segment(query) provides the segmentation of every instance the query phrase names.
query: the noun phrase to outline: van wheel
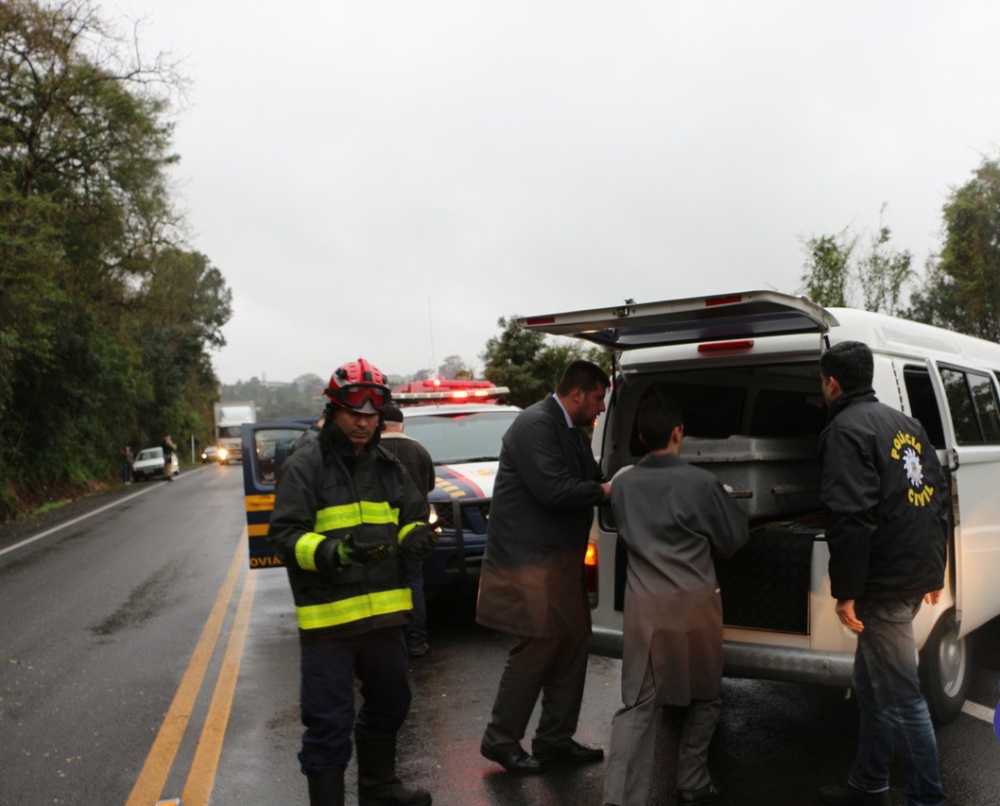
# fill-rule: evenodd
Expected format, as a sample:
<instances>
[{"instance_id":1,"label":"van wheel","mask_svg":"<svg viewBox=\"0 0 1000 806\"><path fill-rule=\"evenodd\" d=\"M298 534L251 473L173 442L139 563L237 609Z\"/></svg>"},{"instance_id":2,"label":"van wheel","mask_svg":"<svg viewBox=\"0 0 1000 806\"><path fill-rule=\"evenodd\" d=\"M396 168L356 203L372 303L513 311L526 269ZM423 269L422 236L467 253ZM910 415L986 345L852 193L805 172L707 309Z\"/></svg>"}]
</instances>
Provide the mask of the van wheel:
<instances>
[{"instance_id":1,"label":"van wheel","mask_svg":"<svg viewBox=\"0 0 1000 806\"><path fill-rule=\"evenodd\" d=\"M971 647L967 637L959 638L953 610L939 619L921 652L919 670L922 687L932 719L937 724L943 724L951 721L959 714L965 701L971 678Z\"/></svg>"}]
</instances>

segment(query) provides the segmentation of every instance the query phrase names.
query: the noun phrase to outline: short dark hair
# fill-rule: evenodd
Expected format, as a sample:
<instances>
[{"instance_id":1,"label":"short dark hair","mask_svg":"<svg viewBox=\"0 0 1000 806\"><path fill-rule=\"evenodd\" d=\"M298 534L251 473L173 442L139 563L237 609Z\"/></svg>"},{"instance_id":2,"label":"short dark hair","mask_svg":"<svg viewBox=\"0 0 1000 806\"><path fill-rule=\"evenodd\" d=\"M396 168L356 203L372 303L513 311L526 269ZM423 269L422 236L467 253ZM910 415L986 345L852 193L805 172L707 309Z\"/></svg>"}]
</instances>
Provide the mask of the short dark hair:
<instances>
[{"instance_id":1,"label":"short dark hair","mask_svg":"<svg viewBox=\"0 0 1000 806\"><path fill-rule=\"evenodd\" d=\"M400 408L394 404L390 403L382 410L382 417L384 421L402 423L404 420L404 415Z\"/></svg>"},{"instance_id":2,"label":"short dark hair","mask_svg":"<svg viewBox=\"0 0 1000 806\"><path fill-rule=\"evenodd\" d=\"M827 378L836 378L842 391L846 393L872 386L874 364L871 350L865 343L857 341L846 341L834 345L824 352L820 359L820 371Z\"/></svg>"},{"instance_id":3,"label":"short dark hair","mask_svg":"<svg viewBox=\"0 0 1000 806\"><path fill-rule=\"evenodd\" d=\"M588 361L578 359L571 362L565 371L556 390L557 394L562 397L568 396L577 387L586 393L592 392L600 385L607 389L611 384L609 377L599 366Z\"/></svg>"},{"instance_id":4,"label":"short dark hair","mask_svg":"<svg viewBox=\"0 0 1000 806\"><path fill-rule=\"evenodd\" d=\"M649 396L641 403L637 417L639 434L643 443L649 451L660 450L667 447L670 441L671 435L676 427L683 425L683 413L680 405L676 399L660 391Z\"/></svg>"}]
</instances>

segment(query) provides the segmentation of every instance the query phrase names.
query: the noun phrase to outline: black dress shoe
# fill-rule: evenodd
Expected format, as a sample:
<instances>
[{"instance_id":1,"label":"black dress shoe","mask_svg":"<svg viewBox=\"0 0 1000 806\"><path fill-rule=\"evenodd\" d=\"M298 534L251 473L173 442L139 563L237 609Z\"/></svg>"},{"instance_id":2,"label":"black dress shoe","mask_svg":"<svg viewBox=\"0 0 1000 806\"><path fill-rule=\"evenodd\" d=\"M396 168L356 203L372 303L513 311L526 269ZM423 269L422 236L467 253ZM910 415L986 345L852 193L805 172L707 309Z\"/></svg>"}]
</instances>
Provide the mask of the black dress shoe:
<instances>
[{"instance_id":1,"label":"black dress shoe","mask_svg":"<svg viewBox=\"0 0 1000 806\"><path fill-rule=\"evenodd\" d=\"M543 764L536 758L526 753L519 745L507 750L500 748L491 747L485 744L481 744L481 755L486 758L500 765L509 772L524 774L534 774L542 772Z\"/></svg>"},{"instance_id":2,"label":"black dress shoe","mask_svg":"<svg viewBox=\"0 0 1000 806\"><path fill-rule=\"evenodd\" d=\"M723 793L723 785L711 782L705 786L694 790L677 790L677 803L686 806L696 806L699 804L706 804L714 802L720 798Z\"/></svg>"},{"instance_id":3,"label":"black dress shoe","mask_svg":"<svg viewBox=\"0 0 1000 806\"><path fill-rule=\"evenodd\" d=\"M604 751L600 748L589 748L571 739L566 742L554 747L534 750L534 757L543 762L584 763L595 763L604 759Z\"/></svg>"},{"instance_id":4,"label":"black dress shoe","mask_svg":"<svg viewBox=\"0 0 1000 806\"><path fill-rule=\"evenodd\" d=\"M849 785L836 785L822 787L819 791L819 796L822 801L833 806L886 806L889 802L889 791L869 793Z\"/></svg>"}]
</instances>

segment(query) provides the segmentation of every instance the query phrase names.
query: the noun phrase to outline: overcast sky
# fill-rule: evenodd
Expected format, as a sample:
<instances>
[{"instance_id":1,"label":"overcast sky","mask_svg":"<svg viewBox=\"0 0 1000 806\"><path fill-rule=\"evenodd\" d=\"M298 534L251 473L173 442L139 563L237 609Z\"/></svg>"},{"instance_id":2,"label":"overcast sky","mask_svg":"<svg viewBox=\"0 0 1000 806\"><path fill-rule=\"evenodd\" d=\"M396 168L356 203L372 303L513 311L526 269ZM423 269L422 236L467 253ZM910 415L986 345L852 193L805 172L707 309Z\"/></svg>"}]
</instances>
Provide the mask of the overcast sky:
<instances>
[{"instance_id":1,"label":"overcast sky","mask_svg":"<svg viewBox=\"0 0 1000 806\"><path fill-rule=\"evenodd\" d=\"M912 252L918 269L940 246L941 210L949 192L999 147L1000 3L854 0L693 2L450 0L111 0L101 8L106 19L139 20L143 52L170 51L193 84L187 106L176 117L176 197L191 226L191 244L221 270L233 292L233 315L213 364L224 384L257 376L287 382L306 372L326 376L342 362L364 355L389 374L409 374L456 354L478 369L486 340L499 333L497 318L761 288L799 292L805 237L851 228L857 235L875 232L882 204L895 248Z\"/></svg>"}]
</instances>

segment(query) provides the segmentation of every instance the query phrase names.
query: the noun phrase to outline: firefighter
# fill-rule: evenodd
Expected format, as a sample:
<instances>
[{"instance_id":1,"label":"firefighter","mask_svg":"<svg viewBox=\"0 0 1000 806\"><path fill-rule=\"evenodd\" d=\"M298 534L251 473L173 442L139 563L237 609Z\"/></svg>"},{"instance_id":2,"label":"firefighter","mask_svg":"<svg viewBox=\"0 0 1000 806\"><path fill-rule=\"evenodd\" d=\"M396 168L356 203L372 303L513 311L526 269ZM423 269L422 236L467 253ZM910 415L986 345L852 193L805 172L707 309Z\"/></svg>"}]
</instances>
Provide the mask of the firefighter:
<instances>
[{"instance_id":1,"label":"firefighter","mask_svg":"<svg viewBox=\"0 0 1000 806\"><path fill-rule=\"evenodd\" d=\"M425 559L435 547L436 535L426 524L428 502L401 465L379 443L380 414L391 401L385 375L363 357L340 366L330 379L324 425L316 438L305 443L284 463L279 474L269 536L287 569L297 613L301 652L301 712L305 729L298 758L308 783L311 806L339 806L344 803L344 770L350 758L352 728L357 758L359 806L382 804L431 805L431 793L419 787L401 783L395 774L396 738L411 703L403 627L411 620L412 598L406 580L405 561ZM361 681L362 707L355 713L354 675Z\"/></svg>"}]
</instances>

